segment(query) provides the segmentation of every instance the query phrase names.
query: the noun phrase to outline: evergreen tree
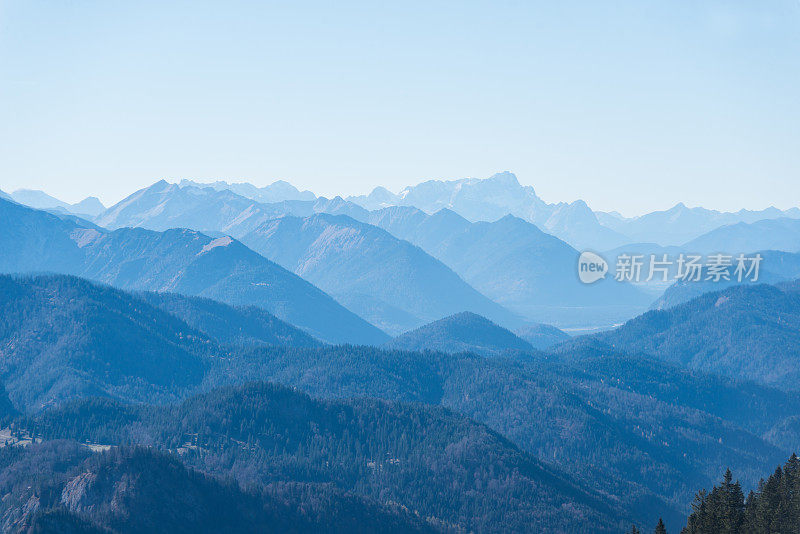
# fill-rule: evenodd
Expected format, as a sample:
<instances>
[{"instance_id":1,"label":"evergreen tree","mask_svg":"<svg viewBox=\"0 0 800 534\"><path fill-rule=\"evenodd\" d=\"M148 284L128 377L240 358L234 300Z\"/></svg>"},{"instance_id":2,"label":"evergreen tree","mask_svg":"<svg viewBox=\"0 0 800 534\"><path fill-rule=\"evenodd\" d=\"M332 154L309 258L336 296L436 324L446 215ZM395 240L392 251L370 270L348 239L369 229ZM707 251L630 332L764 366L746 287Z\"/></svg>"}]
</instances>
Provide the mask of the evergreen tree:
<instances>
[{"instance_id":1,"label":"evergreen tree","mask_svg":"<svg viewBox=\"0 0 800 534\"><path fill-rule=\"evenodd\" d=\"M745 502L740 484L733 481L731 471L727 470L721 484L713 488L710 493L702 490L698 493L692 506L692 512L681 534L791 534L800 532L800 460L796 455L792 456L783 467L778 467L772 475L759 483L758 491L750 492Z\"/></svg>"},{"instance_id":2,"label":"evergreen tree","mask_svg":"<svg viewBox=\"0 0 800 534\"><path fill-rule=\"evenodd\" d=\"M658 523L654 531L654 534L667 534L667 532L662 518L659 518Z\"/></svg>"}]
</instances>

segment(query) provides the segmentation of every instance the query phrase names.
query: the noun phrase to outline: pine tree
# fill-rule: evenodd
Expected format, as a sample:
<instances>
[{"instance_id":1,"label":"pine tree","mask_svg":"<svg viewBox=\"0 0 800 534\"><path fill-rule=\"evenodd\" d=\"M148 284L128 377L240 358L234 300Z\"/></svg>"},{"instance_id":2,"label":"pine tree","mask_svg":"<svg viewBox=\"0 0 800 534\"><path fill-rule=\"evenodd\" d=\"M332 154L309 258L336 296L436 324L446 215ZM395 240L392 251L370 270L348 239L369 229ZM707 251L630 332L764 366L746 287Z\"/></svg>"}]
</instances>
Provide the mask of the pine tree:
<instances>
[{"instance_id":1,"label":"pine tree","mask_svg":"<svg viewBox=\"0 0 800 534\"><path fill-rule=\"evenodd\" d=\"M738 534L744 523L744 496L739 482L732 483L732 472L727 468L721 487L719 488L720 500L718 504L718 512L720 517L719 534Z\"/></svg>"},{"instance_id":2,"label":"pine tree","mask_svg":"<svg viewBox=\"0 0 800 534\"><path fill-rule=\"evenodd\" d=\"M741 486L738 481L734 483L730 470L726 472L721 484L708 493L703 490L697 493L686 527L682 530L682 534L779 534L800 532L800 458L793 454L783 468L779 466L771 476L760 482L757 491L751 491L745 501Z\"/></svg>"},{"instance_id":3,"label":"pine tree","mask_svg":"<svg viewBox=\"0 0 800 534\"><path fill-rule=\"evenodd\" d=\"M658 524L657 525L654 531L654 534L667 534L667 532L664 524L662 518L659 518Z\"/></svg>"}]
</instances>

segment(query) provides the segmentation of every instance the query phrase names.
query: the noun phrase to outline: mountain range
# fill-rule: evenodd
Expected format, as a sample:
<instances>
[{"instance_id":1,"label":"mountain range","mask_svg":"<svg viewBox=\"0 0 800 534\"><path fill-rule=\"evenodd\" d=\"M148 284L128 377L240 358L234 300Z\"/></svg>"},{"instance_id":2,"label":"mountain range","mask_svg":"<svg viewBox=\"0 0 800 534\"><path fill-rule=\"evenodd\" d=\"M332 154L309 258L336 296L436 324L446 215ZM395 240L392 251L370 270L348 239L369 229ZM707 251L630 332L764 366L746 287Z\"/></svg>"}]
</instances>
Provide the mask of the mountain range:
<instances>
[{"instance_id":1,"label":"mountain range","mask_svg":"<svg viewBox=\"0 0 800 534\"><path fill-rule=\"evenodd\" d=\"M0 329L0 378L14 404L24 411L35 410L77 396L109 396L131 400L173 399L199 384L206 369L205 354L222 354L219 344L276 345L316 347L323 345L304 332L255 307L236 308L212 300L173 294L140 292L131 294L79 278L62 275L0 275L0 309L3 319ZM135 384L130 382L130 376L138 377Z\"/></svg>"},{"instance_id":2,"label":"mountain range","mask_svg":"<svg viewBox=\"0 0 800 534\"><path fill-rule=\"evenodd\" d=\"M233 236L261 254L314 283L360 315L393 335L460 311L472 311L513 329L520 326L520 316L532 322L553 321L569 325L571 321L592 325L617 324L646 309L654 297L628 285L605 281L590 287L580 284L574 271L579 253L563 241L516 217L506 216L497 221L472 223L447 208L430 215L414 207L400 206L370 212L344 199L318 199L314 202L290 201L263 205L229 191L158 182L111 207L95 221L106 227L138 226L158 230L184 226L212 233L220 232ZM478 292L515 313L502 310ZM330 213L347 215L350 219L329 217ZM296 221L290 224L289 217L300 217ZM407 241L423 249L415 250Z\"/></svg>"},{"instance_id":3,"label":"mountain range","mask_svg":"<svg viewBox=\"0 0 800 534\"><path fill-rule=\"evenodd\" d=\"M586 215L585 203L547 205L510 175L490 179L424 183L396 195L381 189L364 198L322 198L280 182L262 189L244 184L158 183L135 193L90 221L57 206L40 211L0 197L0 273L0 293L0 523L16 531L120 532L165 529L198 531L218 520L228 531L249 531L257 523L280 530L620 532L662 516L671 532L685 523L698 488L711 486L725 466L735 470L745 492L800 445L797 355L800 351L800 253L792 211L722 213L679 206L671 213L628 219L614 213ZM606 223L627 240L612 253L762 252L759 283L673 283L646 313L659 287L604 281L584 286L575 274L579 249L554 234L594 235ZM530 319L563 325L562 316L598 325L625 324L600 333L576 337ZM664 242L657 233L671 225L682 244ZM621 230L627 224L631 234L650 242L636 242Z\"/></svg>"},{"instance_id":4,"label":"mountain range","mask_svg":"<svg viewBox=\"0 0 800 534\"><path fill-rule=\"evenodd\" d=\"M800 207L782 210L772 207L761 210L740 210L736 212L723 212L700 207L690 208L681 203L667 210L648 213L637 217L625 217L615 212L592 211L582 200L549 204L538 197L531 186L521 186L513 173L502 172L485 179L472 178L446 181L432 180L408 187L395 194L381 187L375 188L369 195L353 196L347 199L372 211L392 206L414 206L430 214L447 208L472 221L494 221L510 214L532 223L547 232L558 237L578 249L609 250L630 243L655 243L663 246L682 245L706 233L723 226L740 223L753 223L761 220L784 218L800 219ZM776 247L760 246L753 250Z\"/></svg>"},{"instance_id":5,"label":"mountain range","mask_svg":"<svg viewBox=\"0 0 800 534\"><path fill-rule=\"evenodd\" d=\"M210 187L217 191L221 191L228 190L241 196L262 203L273 203L287 201L315 201L317 198L315 194L309 191L300 191L288 182L281 180L276 181L264 187L257 187L247 182L235 183L230 183L223 181L219 181L208 183L200 183L190 180L183 179L178 185L181 187L197 187L201 188Z\"/></svg>"},{"instance_id":6,"label":"mountain range","mask_svg":"<svg viewBox=\"0 0 800 534\"><path fill-rule=\"evenodd\" d=\"M736 212L722 212L699 207L689 208L682 202L667 210L652 212L638 217L626 218L618 214L597 212L598 220L604 225L626 236L635 242L652 242L663 246L682 245L720 227L742 223L752 223L766 219L792 218L800 220L800 208L792 208L788 210L782 210L772 207L761 210L740 210ZM770 248L761 246L751 249Z\"/></svg>"},{"instance_id":7,"label":"mountain range","mask_svg":"<svg viewBox=\"0 0 800 534\"><path fill-rule=\"evenodd\" d=\"M376 187L369 195L351 196L346 199L317 197L311 191L301 191L282 179L261 188L245 182L231 183L223 181L204 183L183 179L176 186L185 189L211 189L218 192L229 192L260 204L284 204L273 208L285 214L305 216L315 212L346 214L363 221L366 212L393 206L412 206L431 214L443 209L455 211L470 221L494 221L510 214L532 223L579 249L610 250L629 243L653 243L663 246L683 245L707 233L724 226L783 218L800 219L800 208L782 210L772 207L761 210L740 210L736 212L725 212L698 207L689 208L682 202L667 210L651 212L637 217L625 217L616 212L593 211L581 200L548 204L539 198L532 187L520 185L514 173L502 172L485 179L432 180L404 188L400 193L395 194L382 187ZM75 205L70 205L40 191L20 190L11 194L17 202L43 209L59 209L82 216L97 216L104 209L96 198L91 197ZM110 216L97 222L103 226L115 227L143 225L123 218ZM195 224L178 226L197 228Z\"/></svg>"},{"instance_id":8,"label":"mountain range","mask_svg":"<svg viewBox=\"0 0 800 534\"><path fill-rule=\"evenodd\" d=\"M396 334L451 314L467 310L482 314L513 328L520 326L524 320L479 293L443 264L418 248L374 226L354 220L351 216L368 219L368 211L339 199L318 199L312 202L296 201L262 204L225 189L202 188L159 182L150 187L139 191L112 207L97 219L97 223L109 228L132 226L161 230L178 227L192 228L213 233L221 232L239 239L253 250L320 287L357 314L390 333Z\"/></svg>"},{"instance_id":9,"label":"mountain range","mask_svg":"<svg viewBox=\"0 0 800 534\"><path fill-rule=\"evenodd\" d=\"M591 323L610 324L629 318L646 309L653 297L628 284L615 282L610 278L592 285L581 284L576 273L579 252L557 237L545 233L533 224L509 214L496 221L471 223L453 211L445 209L429 215L415 208L393 207L372 212L369 221L395 235L415 244L450 267L471 285L500 304L534 321L560 324Z\"/></svg>"},{"instance_id":10,"label":"mountain range","mask_svg":"<svg viewBox=\"0 0 800 534\"><path fill-rule=\"evenodd\" d=\"M258 306L326 342L381 343L388 340L388 336L345 308L319 289L227 236L213 238L193 230L177 229L159 232L136 228L127 228L109 231L82 220L63 217L0 200L0 217L6 222L0 238L0 247L11 252L0 257L0 273L47 271L77 275L125 289L163 291L215 298L228 304Z\"/></svg>"},{"instance_id":11,"label":"mountain range","mask_svg":"<svg viewBox=\"0 0 800 534\"><path fill-rule=\"evenodd\" d=\"M484 426L441 408L371 400L318 400L287 388L262 384L252 384L235 388L225 387L187 399L174 410L136 410L112 404L102 418L81 417L81 407L73 405L62 414L45 414L35 433L62 437L70 427L110 444L125 444L135 428L155 437L155 446L162 449L190 438L190 445L180 458L188 466L215 475L230 475L245 488L305 480L335 488L352 488L351 493L364 500L407 510L435 524L449 524L476 531L501 526L514 530L525 524L536 529L556 524L569 531L611 531L617 524L615 510L596 495L582 490L557 470L542 464ZM66 422L69 416L76 417L73 423ZM244 450L238 443L249 443ZM49 429L60 426L58 433Z\"/></svg>"},{"instance_id":12,"label":"mountain range","mask_svg":"<svg viewBox=\"0 0 800 534\"><path fill-rule=\"evenodd\" d=\"M513 531L526 524L557 525L574 532L615 531L622 512L553 467L544 464L486 426L439 407L372 400L321 401L291 389L259 383L227 388L223 382L252 381L264 374L247 369L247 355L225 351L173 315L151 307L134 295L72 277L51 275L34 277L1 277L0 295L4 320L0 341L4 351L0 377L8 387L8 397L20 413L9 441L72 439L98 449L114 449L85 463L86 452L75 465L58 456L59 445L48 456L68 470L51 481L59 488L53 505L92 523L110 520L105 509L120 522L114 528L147 520L129 517L159 491L149 482L175 473L187 491L194 489L179 465L205 473L189 476L202 484L216 484L205 477L221 476L246 488L267 488L274 484L309 484L307 500L346 490L365 501L400 507L430 521L480 530L502 524ZM125 447L146 445L150 451L180 451L177 456L151 462L148 450L130 465L129 482L104 495L104 488L116 487L115 468L95 471L92 462L128 457ZM23 506L30 499L23 481L10 487L3 502L4 517L24 521L41 508ZM196 514L189 499L174 503L182 513ZM0 470L20 456L0 453ZM21 466L2 479L3 484L25 473ZM401 386L413 392L422 376ZM338 369L347 373L364 372L350 364ZM227 492L250 502L235 486ZM298 492L290 492L280 500L292 503ZM152 471L149 475L135 470L137 465ZM356 354L355 347L342 347L347 354Z\"/></svg>"},{"instance_id":13,"label":"mountain range","mask_svg":"<svg viewBox=\"0 0 800 534\"><path fill-rule=\"evenodd\" d=\"M137 191L112 206L93 220L96 224L111 229L127 227L141 227L161 231L173 228L190 228L203 231L224 233L239 238L266 221L287 215L306 217L318 213L326 213L350 216L360 220L366 218L368 212L362 208L337 197L333 199L321 198L304 199L290 198L268 203L238 194L256 188L247 184L236 184L243 186L234 188L220 187L219 182L214 184L197 184L184 180L179 185L160 180L150 186ZM281 198L273 195L266 198Z\"/></svg>"},{"instance_id":14,"label":"mountain range","mask_svg":"<svg viewBox=\"0 0 800 534\"><path fill-rule=\"evenodd\" d=\"M94 222L110 229L134 226L162 231L173 228L191 228L214 236L225 234L241 240L263 255L311 281L341 301L348 308L393 335L460 311L474 311L513 329L521 327L517 321L548 322L578 331L617 325L645 310L670 284L656 281L634 286L606 281L588 286L579 283L573 272L578 250L540 231L539 227L559 236L558 225L588 237L593 231L585 225L607 224L619 230L626 223L635 237L654 237L652 244L634 242L626 235L623 244L605 255L612 265L618 254L700 252L737 248L743 250L796 249L795 219L757 220L761 217L795 216L795 211L768 210L727 213L683 206L630 219L610 213L584 218L588 207L577 209L579 203L548 205L538 198L532 188L521 186L512 173L501 173L485 180L472 179L448 182L426 182L394 195L382 188L365 197L324 199L280 181L265 188L220 182L205 184L185 180L176 185L161 181L134 194L102 213ZM319 226L322 214L346 215L366 225L348 224L355 242L376 244L376 239L358 233L375 234L369 225L381 227L399 240L384 239L372 256L360 254L359 247L325 248L325 263L358 266L354 271L343 269L337 278L313 268L324 261L310 262L307 276L303 274L303 255L313 257L328 235L341 235L341 225L332 225L311 242L309 249L279 260L274 248L255 246L265 240L246 241L271 221L287 216L310 218ZM416 254L417 259L406 264L413 272L422 273L438 260L476 291L512 312L491 313L487 307L457 306L466 300L456 295L449 301L431 293L421 296L401 281L407 271L363 258L408 256L401 239L417 245L427 254ZM679 247L664 247L654 243L661 238L653 232L661 230L680 239L695 236L707 228L711 231ZM458 214L458 210L476 219L498 219L473 222ZM757 221L716 227L736 220ZM382 285L371 285L367 280L383 279ZM508 213L520 214L512 225ZM289 225L272 224L286 232ZM308 241L308 236L297 236L297 242ZM298 232L308 226L293 225ZM663 297L654 305L663 308Z\"/></svg>"},{"instance_id":15,"label":"mountain range","mask_svg":"<svg viewBox=\"0 0 800 534\"><path fill-rule=\"evenodd\" d=\"M445 209L450 209L470 221L495 221L510 214L532 223L578 248L610 249L628 242L628 238L600 224L595 215L584 202L579 200L571 203L548 204L539 198L532 187L520 185L515 175L509 172L502 172L485 179L472 178L448 181L431 180L404 189L395 196L383 188L377 188L370 195L350 197L346 199L372 211L391 206L413 206L429 214Z\"/></svg>"},{"instance_id":16,"label":"mountain range","mask_svg":"<svg viewBox=\"0 0 800 534\"><path fill-rule=\"evenodd\" d=\"M417 247L381 229L341 215L318 214L305 218L288 216L266 222L240 238L246 245L325 290L350 309L389 333L400 333L437 319L463 311L475 312L511 328L520 327L524 320L476 291L449 268Z\"/></svg>"},{"instance_id":17,"label":"mountain range","mask_svg":"<svg viewBox=\"0 0 800 534\"><path fill-rule=\"evenodd\" d=\"M729 254L748 253L761 250L773 250L789 252L800 252L800 219L784 218L761 220L750 223L743 222L719 227L685 244L682 248L702 253L725 253Z\"/></svg>"}]
</instances>

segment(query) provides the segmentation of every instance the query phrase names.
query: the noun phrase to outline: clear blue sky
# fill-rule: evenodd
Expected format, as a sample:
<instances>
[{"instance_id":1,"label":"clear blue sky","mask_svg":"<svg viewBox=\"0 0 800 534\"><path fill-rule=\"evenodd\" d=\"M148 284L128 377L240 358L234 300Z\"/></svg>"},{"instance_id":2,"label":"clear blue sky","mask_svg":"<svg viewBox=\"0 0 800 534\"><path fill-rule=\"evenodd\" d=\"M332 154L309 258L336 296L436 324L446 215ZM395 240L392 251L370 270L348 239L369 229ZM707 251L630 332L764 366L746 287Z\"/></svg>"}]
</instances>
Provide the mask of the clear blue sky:
<instances>
[{"instance_id":1,"label":"clear blue sky","mask_svg":"<svg viewBox=\"0 0 800 534\"><path fill-rule=\"evenodd\" d=\"M509 169L548 201L584 199L593 207L636 214L679 202L725 209L800 206L800 3L796 0L665 0L470 2L153 2L0 0L0 189L40 188L71 202L93 193L108 203L161 178L246 180L261 185L281 178L324 195L359 193L381 184L393 190L430 178L482 177Z\"/></svg>"}]
</instances>

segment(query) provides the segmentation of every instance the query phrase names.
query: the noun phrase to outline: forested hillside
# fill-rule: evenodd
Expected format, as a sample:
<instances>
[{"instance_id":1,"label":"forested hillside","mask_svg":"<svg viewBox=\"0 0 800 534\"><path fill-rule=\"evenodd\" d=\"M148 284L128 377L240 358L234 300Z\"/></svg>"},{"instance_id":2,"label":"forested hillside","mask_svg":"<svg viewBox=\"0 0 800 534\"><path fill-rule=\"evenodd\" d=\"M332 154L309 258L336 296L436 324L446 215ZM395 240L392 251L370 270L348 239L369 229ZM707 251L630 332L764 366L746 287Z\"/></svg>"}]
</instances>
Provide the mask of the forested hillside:
<instances>
[{"instance_id":1,"label":"forested hillside","mask_svg":"<svg viewBox=\"0 0 800 534\"><path fill-rule=\"evenodd\" d=\"M186 467L176 456L158 452L151 448L113 448L106 452L93 454L89 449L72 441L51 441L26 447L6 447L0 450L0 491L4 496L0 508L5 532L60 533L121 533L164 532L178 533L215 532L247 533L257 531L305 532L323 529L328 532L434 532L433 528L417 517L397 508L389 509L321 485L297 484L277 485L267 488L244 490L234 482L221 480Z\"/></svg>"},{"instance_id":2,"label":"forested hillside","mask_svg":"<svg viewBox=\"0 0 800 534\"><path fill-rule=\"evenodd\" d=\"M385 344L385 348L411 350L430 350L450 353L469 352L485 355L497 355L507 351L531 351L535 350L531 344L491 321L474 313L463 312L436 321L401 335Z\"/></svg>"},{"instance_id":3,"label":"forested hillside","mask_svg":"<svg viewBox=\"0 0 800 534\"><path fill-rule=\"evenodd\" d=\"M767 285L743 285L729 288L723 291L708 293L671 309L651 311L610 332L597 334L594 338L617 349L648 353L694 369L793 390L800 389L800 294Z\"/></svg>"},{"instance_id":4,"label":"forested hillside","mask_svg":"<svg viewBox=\"0 0 800 534\"><path fill-rule=\"evenodd\" d=\"M302 434L291 438L298 448L281 451L281 471L272 464L266 471L235 454L193 467L222 475L231 460L252 466L247 484L276 472L291 479L297 473L306 482L323 480L344 488L355 484L352 471L329 471L330 465L364 465L387 455L417 469L432 469L429 463L414 464L415 450L451 448L437 429L482 428L481 443L495 443L506 451L498 457L528 458L547 472L559 471L585 494L598 496L613 512L607 517L643 521L659 514L672 525L683 520L695 489L710 484L723 465L735 469L745 484L755 484L762 472L790 454L800 433L792 432L800 405L798 394L705 374L648 357L624 355L595 340L582 338L558 347L557 351L523 358L390 350L353 346L291 347L260 343L260 347L220 345L216 339L234 340L244 332L251 341L262 334L264 316L243 330L223 318L243 311L209 301L162 295L135 295L65 276L4 277L3 375L12 404L6 408L7 420L20 411L37 421L36 435L45 435L47 417L88 424L57 435L94 443L155 444L192 455L193 434L203 435L201 420L215 421L218 415L193 416L191 410L157 428L182 434L171 441L147 419L155 413L174 413L162 408L126 406L119 401L154 404L184 399L221 387L262 380L300 389L319 399L341 399L335 419L343 423L385 410L399 418L446 417L412 432L419 438L435 440L372 451L384 427L364 426L355 456L329 457L334 444L358 433L345 425L323 439L332 439L322 453L328 467L299 460L308 448L320 447L322 436ZM271 455L278 453L263 437L281 435L271 421L234 439ZM246 396L225 402L238 407L219 421L242 421L216 434L231 437L259 418L255 415L233 415L247 405ZM423 486L411 486L411 481L435 477L432 471L416 471L403 482L395 479L394 495L407 493L422 501ZM318 414L326 402L295 398L275 413ZM449 508L448 522L478 521L462 510L480 504L476 501ZM474 467L500 473L507 467L483 465L497 454L484 451L468 457L482 460ZM361 480L362 497L381 501L382 487ZM354 397L429 405L407 414L404 406L376 401L343 401ZM517 521L521 510L498 507L495 521ZM506 495L513 503L524 487L514 482ZM535 521L546 507L528 509L525 521ZM184 429L181 421L194 418L200 430ZM197 330L168 310L196 321ZM80 405L91 395L108 398ZM469 419L488 426L463 427ZM476 499L478 488L461 487ZM445 508L430 510L435 515L445 515ZM219 391L203 400L221 399ZM77 410L60 417L57 410ZM463 480L453 472L448 477Z\"/></svg>"},{"instance_id":5,"label":"forested hillside","mask_svg":"<svg viewBox=\"0 0 800 534\"><path fill-rule=\"evenodd\" d=\"M547 360L523 362L466 355L456 356L382 351L366 348L332 348L321 350L272 349L237 355L212 383L225 383L232 376L253 376L301 388L314 396L333 397L364 396L441 404L488 425L525 449L573 474L589 486L617 497L625 503L636 502L635 509L659 514L672 507L674 519L680 518L696 487L713 479L720 465L731 465L753 482L764 468L790 452L759 437L771 427L800 410L800 400L796 395L690 372L653 360L618 355L610 351L598 356L575 357L573 365L555 365Z\"/></svg>"},{"instance_id":6,"label":"forested hillside","mask_svg":"<svg viewBox=\"0 0 800 534\"><path fill-rule=\"evenodd\" d=\"M254 344L281 345L313 347L323 344L303 331L279 319L265 310L254 306L232 306L210 299L198 297L190 297L173 293L137 292L134 296L181 319L189 325L219 343L247 345Z\"/></svg>"},{"instance_id":7,"label":"forested hillside","mask_svg":"<svg viewBox=\"0 0 800 534\"><path fill-rule=\"evenodd\" d=\"M388 505L396 503L422 517L433 519L434 523L478 531L562 529L571 532L614 532L623 511L611 508L600 496L583 491L551 468L546 467L491 430L444 409L369 400L349 401L318 401L286 388L254 383L240 388L224 388L192 398L173 408L131 407L104 400L76 402L20 423L27 431L44 438L73 438L82 441L118 445L147 444L163 450L178 450L183 463L205 472L235 478L243 487L269 487L290 482L347 488L366 499Z\"/></svg>"},{"instance_id":8,"label":"forested hillside","mask_svg":"<svg viewBox=\"0 0 800 534\"><path fill-rule=\"evenodd\" d=\"M59 276L15 277L0 274L0 377L15 405L21 410L35 410L76 397L96 395L109 395L121 398L153 401L175 399L202 381L207 364L201 355L212 346L211 340L175 317L132 297L125 292L72 277Z\"/></svg>"}]
</instances>

